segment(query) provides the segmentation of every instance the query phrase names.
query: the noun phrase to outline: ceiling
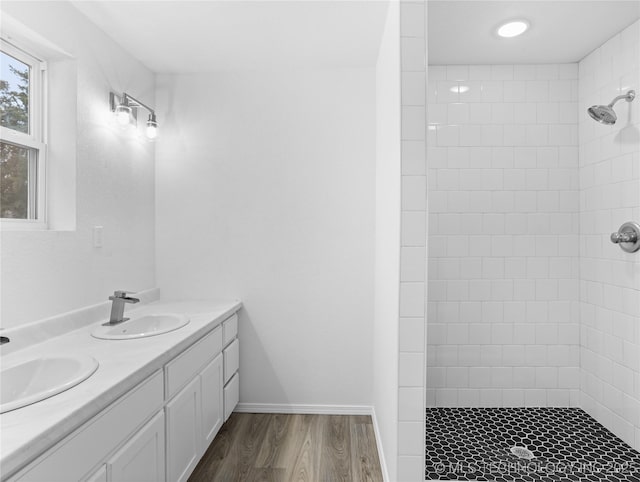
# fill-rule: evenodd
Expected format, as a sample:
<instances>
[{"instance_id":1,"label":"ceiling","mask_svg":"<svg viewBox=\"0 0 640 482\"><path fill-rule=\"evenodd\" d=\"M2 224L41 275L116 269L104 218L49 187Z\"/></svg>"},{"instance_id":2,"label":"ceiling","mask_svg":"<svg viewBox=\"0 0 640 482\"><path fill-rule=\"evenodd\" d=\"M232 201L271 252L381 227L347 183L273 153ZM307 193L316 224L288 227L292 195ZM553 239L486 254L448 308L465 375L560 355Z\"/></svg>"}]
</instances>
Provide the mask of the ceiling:
<instances>
[{"instance_id":1,"label":"ceiling","mask_svg":"<svg viewBox=\"0 0 640 482\"><path fill-rule=\"evenodd\" d=\"M538 1L428 0L428 58L431 65L453 64L563 63L579 61L596 48L640 17L640 0L617 1L576 0ZM504 21L517 18L526 18L532 26L523 36L503 40L494 34L497 27Z\"/></svg>"},{"instance_id":2,"label":"ceiling","mask_svg":"<svg viewBox=\"0 0 640 482\"><path fill-rule=\"evenodd\" d=\"M210 0L200 1L101 1L72 0L73 5L129 52L155 73L181 73L229 70L247 70L294 67L307 68L373 67L375 63L385 20L388 3L381 1L333 1L319 0L275 1Z\"/></svg>"}]
</instances>

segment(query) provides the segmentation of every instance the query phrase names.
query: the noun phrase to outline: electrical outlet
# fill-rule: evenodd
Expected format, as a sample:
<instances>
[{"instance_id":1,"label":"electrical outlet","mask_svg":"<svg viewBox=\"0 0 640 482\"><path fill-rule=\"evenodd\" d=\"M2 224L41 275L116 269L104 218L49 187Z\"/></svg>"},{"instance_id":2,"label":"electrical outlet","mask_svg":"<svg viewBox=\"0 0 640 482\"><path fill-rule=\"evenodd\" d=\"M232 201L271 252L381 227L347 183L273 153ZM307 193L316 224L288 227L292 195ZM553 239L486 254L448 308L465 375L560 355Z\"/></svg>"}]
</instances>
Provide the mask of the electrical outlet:
<instances>
[{"instance_id":1,"label":"electrical outlet","mask_svg":"<svg viewBox=\"0 0 640 482\"><path fill-rule=\"evenodd\" d=\"M93 229L93 247L96 248L102 248L103 246L103 226L94 226Z\"/></svg>"}]
</instances>

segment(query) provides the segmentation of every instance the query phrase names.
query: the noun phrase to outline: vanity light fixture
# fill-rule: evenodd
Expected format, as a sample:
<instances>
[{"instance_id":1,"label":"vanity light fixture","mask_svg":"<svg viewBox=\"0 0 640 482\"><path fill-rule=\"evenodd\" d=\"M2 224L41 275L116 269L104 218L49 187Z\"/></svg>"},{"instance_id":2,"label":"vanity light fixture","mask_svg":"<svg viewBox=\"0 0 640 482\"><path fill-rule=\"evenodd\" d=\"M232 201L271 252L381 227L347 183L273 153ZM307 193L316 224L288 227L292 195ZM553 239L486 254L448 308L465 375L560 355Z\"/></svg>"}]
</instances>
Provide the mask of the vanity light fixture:
<instances>
[{"instance_id":1,"label":"vanity light fixture","mask_svg":"<svg viewBox=\"0 0 640 482\"><path fill-rule=\"evenodd\" d=\"M512 38L520 35L524 33L528 30L530 26L529 22L523 19L513 20L503 24L497 29L497 35L504 38Z\"/></svg>"},{"instance_id":2,"label":"vanity light fixture","mask_svg":"<svg viewBox=\"0 0 640 482\"><path fill-rule=\"evenodd\" d=\"M125 127L130 124L137 125L137 112L138 108L142 108L149 112L149 116L146 125L146 134L148 138L152 140L157 137L157 133L158 125L154 109L153 109L126 93L124 93L120 96L110 91L109 100L111 111L115 114L117 123Z\"/></svg>"},{"instance_id":3,"label":"vanity light fixture","mask_svg":"<svg viewBox=\"0 0 640 482\"><path fill-rule=\"evenodd\" d=\"M124 126L129 124L131 117L132 113L132 109L124 100L123 103L119 104L115 109L116 120L119 124Z\"/></svg>"},{"instance_id":4,"label":"vanity light fixture","mask_svg":"<svg viewBox=\"0 0 640 482\"><path fill-rule=\"evenodd\" d=\"M158 126L155 113L150 113L147 121L146 134L149 139L155 139L157 136L157 128Z\"/></svg>"}]
</instances>

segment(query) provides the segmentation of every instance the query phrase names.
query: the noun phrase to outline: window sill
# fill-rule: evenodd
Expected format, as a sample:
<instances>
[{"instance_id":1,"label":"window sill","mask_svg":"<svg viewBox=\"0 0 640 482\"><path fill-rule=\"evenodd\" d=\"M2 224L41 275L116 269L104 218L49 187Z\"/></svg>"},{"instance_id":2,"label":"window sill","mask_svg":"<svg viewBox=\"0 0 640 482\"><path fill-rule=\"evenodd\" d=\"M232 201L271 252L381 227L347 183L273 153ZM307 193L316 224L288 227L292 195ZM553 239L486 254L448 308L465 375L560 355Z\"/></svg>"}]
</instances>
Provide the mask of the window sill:
<instances>
[{"instance_id":1,"label":"window sill","mask_svg":"<svg viewBox=\"0 0 640 482\"><path fill-rule=\"evenodd\" d=\"M48 225L43 221L34 220L10 219L0 219L0 231L48 231Z\"/></svg>"}]
</instances>

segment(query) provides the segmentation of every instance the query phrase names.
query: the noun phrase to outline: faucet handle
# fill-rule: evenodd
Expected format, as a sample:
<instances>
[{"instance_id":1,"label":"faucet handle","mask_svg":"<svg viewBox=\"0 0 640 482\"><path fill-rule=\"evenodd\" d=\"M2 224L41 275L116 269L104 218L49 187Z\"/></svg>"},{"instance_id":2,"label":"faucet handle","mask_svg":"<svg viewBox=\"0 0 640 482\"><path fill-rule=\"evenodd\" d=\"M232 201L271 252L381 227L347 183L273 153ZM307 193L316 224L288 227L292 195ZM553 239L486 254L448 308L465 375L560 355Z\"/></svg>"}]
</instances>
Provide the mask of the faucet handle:
<instances>
[{"instance_id":1,"label":"faucet handle","mask_svg":"<svg viewBox=\"0 0 640 482\"><path fill-rule=\"evenodd\" d=\"M110 296L109 299L122 298L126 298L128 294L132 294L136 293L134 291L116 290L113 295L114 296Z\"/></svg>"}]
</instances>

